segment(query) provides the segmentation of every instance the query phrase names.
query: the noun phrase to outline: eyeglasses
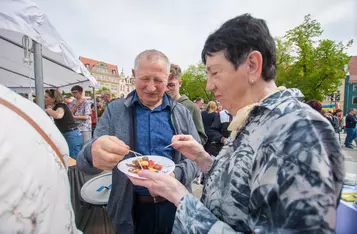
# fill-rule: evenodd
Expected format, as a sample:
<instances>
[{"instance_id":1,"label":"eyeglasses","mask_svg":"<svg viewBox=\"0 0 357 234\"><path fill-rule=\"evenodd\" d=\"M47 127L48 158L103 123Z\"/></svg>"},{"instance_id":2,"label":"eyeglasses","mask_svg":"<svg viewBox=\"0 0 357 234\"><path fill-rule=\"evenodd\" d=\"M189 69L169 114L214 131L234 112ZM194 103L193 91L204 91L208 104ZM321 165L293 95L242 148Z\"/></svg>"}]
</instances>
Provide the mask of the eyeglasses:
<instances>
[{"instance_id":1,"label":"eyeglasses","mask_svg":"<svg viewBox=\"0 0 357 234\"><path fill-rule=\"evenodd\" d=\"M169 88L175 88L178 83L168 83L167 86Z\"/></svg>"}]
</instances>

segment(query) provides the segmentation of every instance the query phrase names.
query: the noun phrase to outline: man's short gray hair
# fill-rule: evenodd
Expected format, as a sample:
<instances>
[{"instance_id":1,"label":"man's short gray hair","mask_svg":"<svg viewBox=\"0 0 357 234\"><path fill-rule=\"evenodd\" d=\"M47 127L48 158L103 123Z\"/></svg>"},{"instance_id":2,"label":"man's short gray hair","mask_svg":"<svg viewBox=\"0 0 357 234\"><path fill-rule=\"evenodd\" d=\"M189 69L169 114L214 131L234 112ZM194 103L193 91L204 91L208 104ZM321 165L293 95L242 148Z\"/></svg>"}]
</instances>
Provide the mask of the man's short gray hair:
<instances>
[{"instance_id":1,"label":"man's short gray hair","mask_svg":"<svg viewBox=\"0 0 357 234\"><path fill-rule=\"evenodd\" d=\"M140 60L145 59L150 62L155 63L162 62L167 68L167 72L170 73L170 63L168 58L165 54L160 51L153 49L149 49L151 50L146 50L142 52L138 55L136 56L134 66L134 70L137 71L137 68L138 70Z\"/></svg>"},{"instance_id":2,"label":"man's short gray hair","mask_svg":"<svg viewBox=\"0 0 357 234\"><path fill-rule=\"evenodd\" d=\"M104 95L109 95L110 96L111 95L111 91L109 90L104 90L104 92L103 90L101 94Z\"/></svg>"}]
</instances>

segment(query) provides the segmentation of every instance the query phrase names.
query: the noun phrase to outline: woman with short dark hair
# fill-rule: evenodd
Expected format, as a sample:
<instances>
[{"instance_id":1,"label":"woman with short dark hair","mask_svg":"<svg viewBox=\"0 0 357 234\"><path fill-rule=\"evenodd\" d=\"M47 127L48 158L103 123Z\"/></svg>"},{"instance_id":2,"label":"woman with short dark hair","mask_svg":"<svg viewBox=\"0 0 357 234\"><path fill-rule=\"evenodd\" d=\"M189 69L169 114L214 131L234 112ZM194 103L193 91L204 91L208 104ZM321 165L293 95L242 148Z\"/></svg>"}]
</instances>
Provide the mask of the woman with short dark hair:
<instances>
[{"instance_id":1,"label":"woman with short dark hair","mask_svg":"<svg viewBox=\"0 0 357 234\"><path fill-rule=\"evenodd\" d=\"M61 93L57 90L53 89L45 90L46 113L53 117L56 125L66 140L69 147L70 157L76 159L82 145L82 136L79 130L71 112L67 105L63 103L63 99Z\"/></svg>"},{"instance_id":2,"label":"woman with short dark hair","mask_svg":"<svg viewBox=\"0 0 357 234\"><path fill-rule=\"evenodd\" d=\"M172 233L222 233L226 234L245 233L334 233L336 222L336 211L342 187L344 174L344 160L343 153L329 122L320 114L298 100L304 97L299 90L277 87L274 81L276 73L276 49L274 41L264 20L245 14L227 21L207 39L202 52L202 59L207 71L207 90L213 92L217 100L235 117L227 129L233 132L216 158L211 156L190 135L175 135L172 139L172 147L180 152L186 157L194 161L205 175L205 181L201 201L195 197L176 179L168 175L142 170L138 175L147 179L130 178L135 185L147 187L152 195L164 197L177 206L174 225Z\"/></svg>"}]
</instances>

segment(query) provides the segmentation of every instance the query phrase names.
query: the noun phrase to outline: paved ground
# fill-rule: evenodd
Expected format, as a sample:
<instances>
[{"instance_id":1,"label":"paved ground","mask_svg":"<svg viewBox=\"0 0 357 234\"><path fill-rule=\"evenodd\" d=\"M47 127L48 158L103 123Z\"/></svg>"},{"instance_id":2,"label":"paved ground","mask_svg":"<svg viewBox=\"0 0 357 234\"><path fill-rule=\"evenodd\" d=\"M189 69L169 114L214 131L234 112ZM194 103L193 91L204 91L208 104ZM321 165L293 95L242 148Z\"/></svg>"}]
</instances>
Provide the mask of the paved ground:
<instances>
[{"instance_id":1,"label":"paved ground","mask_svg":"<svg viewBox=\"0 0 357 234\"><path fill-rule=\"evenodd\" d=\"M357 174L357 146L356 149L350 149L343 146L342 148L344 152L345 156L345 165L346 173L348 173ZM200 198L202 190L202 185L197 185L196 183L192 183L193 193L196 197ZM341 140L342 146L345 139L345 134L341 134Z\"/></svg>"}]
</instances>

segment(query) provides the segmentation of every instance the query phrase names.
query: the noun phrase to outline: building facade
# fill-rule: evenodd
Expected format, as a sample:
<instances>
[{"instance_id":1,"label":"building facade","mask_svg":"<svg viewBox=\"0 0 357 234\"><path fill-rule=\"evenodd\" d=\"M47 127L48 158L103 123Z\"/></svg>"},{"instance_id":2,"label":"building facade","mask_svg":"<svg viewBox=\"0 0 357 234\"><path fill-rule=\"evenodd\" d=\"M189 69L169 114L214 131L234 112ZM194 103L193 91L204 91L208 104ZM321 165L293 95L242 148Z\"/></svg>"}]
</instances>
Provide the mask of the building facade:
<instances>
[{"instance_id":1,"label":"building facade","mask_svg":"<svg viewBox=\"0 0 357 234\"><path fill-rule=\"evenodd\" d=\"M83 57L80 57L80 59L85 66L91 73L96 79L98 83L98 90L105 88L109 89L115 98L121 98L126 97L128 93L129 93L135 89L133 84L134 78L124 75L123 70L119 73L117 65L115 65Z\"/></svg>"}]
</instances>

